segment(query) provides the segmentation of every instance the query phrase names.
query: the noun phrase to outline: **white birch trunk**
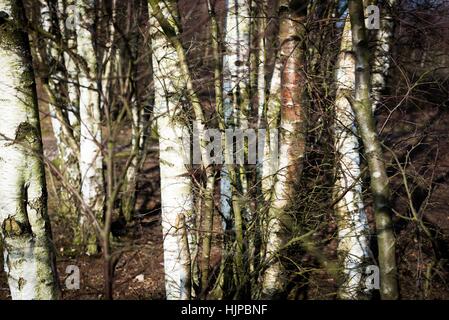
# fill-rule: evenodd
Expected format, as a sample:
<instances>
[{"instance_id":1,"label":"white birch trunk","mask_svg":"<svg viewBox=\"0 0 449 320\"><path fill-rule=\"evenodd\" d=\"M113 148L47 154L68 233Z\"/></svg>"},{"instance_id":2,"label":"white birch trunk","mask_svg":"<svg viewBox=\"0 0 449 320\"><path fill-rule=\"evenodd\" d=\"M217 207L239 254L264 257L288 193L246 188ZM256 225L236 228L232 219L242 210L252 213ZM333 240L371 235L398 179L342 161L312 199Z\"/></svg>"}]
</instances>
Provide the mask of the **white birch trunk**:
<instances>
[{"instance_id":1,"label":"white birch trunk","mask_svg":"<svg viewBox=\"0 0 449 320\"><path fill-rule=\"evenodd\" d=\"M291 142L284 138L281 140L279 152L279 169L276 175L272 193L270 206L267 219L267 227L265 256L268 266L263 275L263 295L266 297L272 297L283 290L282 268L278 258L279 250L281 249L284 242L282 235L283 231L283 225L279 218L284 208L288 205L287 171L290 164L288 153L290 148ZM280 129L292 132L293 127L286 123L281 123Z\"/></svg>"},{"instance_id":2,"label":"white birch trunk","mask_svg":"<svg viewBox=\"0 0 449 320\"><path fill-rule=\"evenodd\" d=\"M164 265L166 298L170 300L185 299L188 295L185 284L189 279L191 266L185 263L187 245L185 239L185 230L179 228L179 221L188 220L192 214L194 204L190 176L185 164L189 154L189 145L184 144L185 137L190 135L187 125L183 122L180 104L182 103L182 90L185 86L178 64L179 58L174 47L168 42L156 19L151 16L154 79L155 99L155 116L157 123L159 138L161 193L161 204L164 256ZM172 19L164 7L163 13L167 20Z\"/></svg>"},{"instance_id":3,"label":"white birch trunk","mask_svg":"<svg viewBox=\"0 0 449 320\"><path fill-rule=\"evenodd\" d=\"M274 192L275 179L279 166L279 143L278 138L279 116L281 109L281 103L280 99L281 91L281 74L282 64L277 57L270 83L269 94L265 107L266 111L260 111L263 118L265 133L262 158L260 158L261 166L261 182L264 204L260 209L259 215L262 222L261 243L260 257L261 261L266 261L267 255L272 254L273 248L269 243L269 209L271 205Z\"/></svg>"},{"instance_id":4,"label":"white birch trunk","mask_svg":"<svg viewBox=\"0 0 449 320\"><path fill-rule=\"evenodd\" d=\"M93 211L97 219L101 221L103 217L104 203L104 183L103 170L102 137L99 85L96 72L96 56L93 44L93 33L89 30L93 24L93 8L90 1L86 0L82 4L80 8L83 24L78 28L77 39L77 52L86 60L88 71L85 70L79 74L80 94L80 112L81 126L80 149L80 167L82 180L81 191L83 200ZM81 237L80 242L85 245L88 254L93 254L97 252L97 240L92 225L87 218L87 213L80 216Z\"/></svg>"},{"instance_id":5,"label":"white birch trunk","mask_svg":"<svg viewBox=\"0 0 449 320\"><path fill-rule=\"evenodd\" d=\"M265 67L266 69L266 57L267 53L265 31L266 33L267 21L267 12L266 14L267 7L266 0L263 0L260 6L259 19L258 50L258 59L257 84L257 90L258 112L258 123L260 128L260 121L263 114L264 105L265 105L267 85Z\"/></svg>"},{"instance_id":6,"label":"white birch trunk","mask_svg":"<svg viewBox=\"0 0 449 320\"><path fill-rule=\"evenodd\" d=\"M259 107L259 111L261 122L266 131L264 142L263 156L261 159L261 181L263 198L266 205L261 208L262 229L261 238L262 245L260 255L261 261L267 261L273 257L277 250L276 243L273 242L271 234L272 221L270 213L273 197L275 190L276 174L280 167L279 156L278 132L281 108L281 86L282 62L280 58L280 53L276 53L274 68L268 84L269 87L268 96L264 102ZM262 277L262 294L269 296L276 286L276 278L280 271L277 266L271 266ZM264 94L265 87L263 86L259 74L259 95Z\"/></svg>"},{"instance_id":7,"label":"white birch trunk","mask_svg":"<svg viewBox=\"0 0 449 320\"><path fill-rule=\"evenodd\" d=\"M357 135L353 110L348 100L348 95L353 96L355 87L355 59L352 49L352 37L349 16L346 21L342 35L340 53L338 57L336 75L337 94L335 105L335 132L334 141L337 157L337 176L335 184L334 197L337 201L335 207L338 225L338 252L343 268L344 281L339 291L339 297L343 299L357 299L361 292L361 283L363 271L362 267L368 256L368 243L367 238L369 231L362 195L362 186L360 178L360 164L359 143Z\"/></svg>"},{"instance_id":8,"label":"white birch trunk","mask_svg":"<svg viewBox=\"0 0 449 320\"><path fill-rule=\"evenodd\" d=\"M262 181L262 190L265 200L270 204L274 185L274 177L279 167L278 158L278 134L279 116L281 108L280 93L281 95L281 75L282 63L277 59L270 84L269 96L267 102L265 119L266 122L265 127L266 131L263 156L262 161L262 173L261 177Z\"/></svg>"},{"instance_id":9,"label":"white birch trunk","mask_svg":"<svg viewBox=\"0 0 449 320\"><path fill-rule=\"evenodd\" d=\"M69 120L76 141L80 141L80 124L76 114L79 110L80 89L79 84L79 79L78 77L79 73L77 69L76 63L67 51L64 51L63 54L65 65L67 79L68 99L69 97L68 112ZM71 23L75 24L79 20L76 21L78 12L68 12L68 7L73 8L77 8L76 4L78 0L67 0L64 7L64 1L58 0L58 10L61 12L66 12L72 20L67 21L62 19L60 21L60 30L64 30L64 39L67 45L68 50L75 52L77 51L77 44L76 29L75 25L71 28Z\"/></svg>"},{"instance_id":10,"label":"white birch trunk","mask_svg":"<svg viewBox=\"0 0 449 320\"><path fill-rule=\"evenodd\" d=\"M364 8L362 0L349 0L348 5L352 34L352 44L355 60L355 93L351 106L354 112L358 127L358 131L365 148L365 156L370 174L370 181L374 206L378 248L378 256L380 279L380 294L382 299L398 299L399 294L398 287L395 240L391 209L389 204L391 195L389 188L389 180L383 157L382 147L377 134L370 93L371 78L369 60L370 55L364 23Z\"/></svg>"},{"instance_id":11,"label":"white birch trunk","mask_svg":"<svg viewBox=\"0 0 449 320\"><path fill-rule=\"evenodd\" d=\"M59 295L51 241L51 232L47 212L47 198L45 180L45 173L42 160L43 155L40 131L36 92L31 60L31 53L27 43L26 34L2 27L0 34L0 69L2 73L0 84L0 111L3 115L0 125L0 220L4 251L4 263L12 298L16 300L45 299L56 299ZM16 14L22 10L16 1L0 0L1 24L23 23Z\"/></svg>"},{"instance_id":12,"label":"white birch trunk","mask_svg":"<svg viewBox=\"0 0 449 320\"><path fill-rule=\"evenodd\" d=\"M270 203L266 225L266 254L264 262L267 266L262 278L262 294L264 298L278 298L285 290L286 280L280 254L286 241L286 229L289 224L288 209L293 204L295 187L302 170L302 163L305 151L305 138L306 132L305 119L305 109L302 104L302 93L304 89L304 77L302 73L302 52L297 38L302 36L301 24L303 19L303 13L295 10L289 6L289 1L283 1L279 7L280 20L279 35L280 53L278 58L281 64L279 78L275 73L274 85L280 77L280 87L279 96L272 96L271 99L279 99L280 109L279 143L278 168L273 178L273 192L270 198ZM274 72L278 73L279 65Z\"/></svg>"},{"instance_id":13,"label":"white birch trunk","mask_svg":"<svg viewBox=\"0 0 449 320\"><path fill-rule=\"evenodd\" d=\"M63 148L62 146L62 142L63 140L61 136L63 135L62 130L62 126L56 115L56 107L51 103L48 104L49 111L49 115L51 119L51 123L54 137L55 137L56 143L58 148L57 148L59 155L60 159L64 159L64 151L65 145Z\"/></svg>"},{"instance_id":14,"label":"white birch trunk","mask_svg":"<svg viewBox=\"0 0 449 320\"><path fill-rule=\"evenodd\" d=\"M67 102L66 107L68 116L68 120L73 138L76 143L76 150L74 146L65 149L67 150L63 155L64 163L67 163L66 169L69 182L73 185L75 189L81 191L81 184L80 153L81 131L80 120L77 116L80 110L80 97L79 72L73 58L64 50L63 55L66 70L65 79L67 83ZM77 49L76 28L72 30L67 30L68 26L67 21L60 19L60 29L63 34L64 39L68 49L76 53ZM67 10L64 6L64 1L58 0L58 12L63 12ZM71 4L73 7L77 0L68 0L66 5L70 6ZM79 215L78 208L75 212ZM75 198L72 194L70 198Z\"/></svg>"},{"instance_id":15,"label":"white birch trunk","mask_svg":"<svg viewBox=\"0 0 449 320\"><path fill-rule=\"evenodd\" d=\"M391 52L392 42L394 35L394 21L391 12L391 8L396 4L396 0L385 0L382 8L380 20L380 29L376 31L376 35L375 40L376 44L374 49L371 73L371 93L373 101L373 111L380 105L383 92L385 90L388 77L390 73L391 65Z\"/></svg>"},{"instance_id":16,"label":"white birch trunk","mask_svg":"<svg viewBox=\"0 0 449 320\"><path fill-rule=\"evenodd\" d=\"M238 126L242 129L248 128L248 104L249 66L250 28L250 17L248 0L226 0L226 7L227 13L224 33L225 37L224 42L226 50L223 62L223 93L224 97L223 106L223 116L226 127ZM220 184L221 196L221 210L225 220L230 221L231 217L231 211L232 191L230 175L226 166L223 166L221 173L221 180ZM245 191L246 187L246 179L243 179L242 184ZM244 110L239 109L242 105ZM238 102L242 99L242 103Z\"/></svg>"}]
</instances>

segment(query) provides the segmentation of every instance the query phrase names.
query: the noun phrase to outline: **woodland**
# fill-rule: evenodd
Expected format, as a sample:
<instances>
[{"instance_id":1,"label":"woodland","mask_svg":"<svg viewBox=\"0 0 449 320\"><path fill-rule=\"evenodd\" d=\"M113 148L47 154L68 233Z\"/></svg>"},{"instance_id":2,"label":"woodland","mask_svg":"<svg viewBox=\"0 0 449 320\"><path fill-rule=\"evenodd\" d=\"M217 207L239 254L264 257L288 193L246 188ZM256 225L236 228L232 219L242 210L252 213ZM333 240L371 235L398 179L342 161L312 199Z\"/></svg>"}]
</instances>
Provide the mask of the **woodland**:
<instances>
[{"instance_id":1,"label":"woodland","mask_svg":"<svg viewBox=\"0 0 449 320\"><path fill-rule=\"evenodd\" d=\"M449 0L0 0L0 251L0 300L163 300L382 300L449 299Z\"/></svg>"}]
</instances>

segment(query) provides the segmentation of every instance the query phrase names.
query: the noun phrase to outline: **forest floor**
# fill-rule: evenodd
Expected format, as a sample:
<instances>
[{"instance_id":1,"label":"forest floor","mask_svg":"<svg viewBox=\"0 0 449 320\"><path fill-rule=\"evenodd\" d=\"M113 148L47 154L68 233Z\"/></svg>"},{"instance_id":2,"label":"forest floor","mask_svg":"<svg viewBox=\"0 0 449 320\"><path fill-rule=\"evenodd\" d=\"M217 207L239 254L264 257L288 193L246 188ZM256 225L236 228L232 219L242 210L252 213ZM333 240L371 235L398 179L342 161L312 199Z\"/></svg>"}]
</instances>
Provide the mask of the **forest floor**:
<instances>
[{"instance_id":1,"label":"forest floor","mask_svg":"<svg viewBox=\"0 0 449 320\"><path fill-rule=\"evenodd\" d=\"M147 218L138 219L133 227L128 228L126 236L119 237L115 244L115 252L121 251L120 258L116 266L114 281L114 299L163 299L165 294L163 283L163 266L162 235L159 218L155 216ZM57 268L62 291L62 298L69 300L95 300L103 298L103 260L101 255L92 256L78 255L76 249L71 250L63 228L57 223L52 223L55 245L57 252ZM79 268L80 274L80 289L67 289L65 282L68 275L66 271L68 266L75 266ZM10 299L9 291L4 271L0 276L0 300Z\"/></svg>"}]
</instances>

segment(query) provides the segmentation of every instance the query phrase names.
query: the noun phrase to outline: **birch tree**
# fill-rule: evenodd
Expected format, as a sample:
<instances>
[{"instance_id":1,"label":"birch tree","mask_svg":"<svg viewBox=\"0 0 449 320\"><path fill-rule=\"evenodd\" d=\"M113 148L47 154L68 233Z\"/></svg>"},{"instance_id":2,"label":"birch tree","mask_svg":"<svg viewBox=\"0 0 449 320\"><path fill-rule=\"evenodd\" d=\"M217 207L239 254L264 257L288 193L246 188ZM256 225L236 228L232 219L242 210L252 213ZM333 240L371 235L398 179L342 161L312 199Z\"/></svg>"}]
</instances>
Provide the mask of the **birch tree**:
<instances>
[{"instance_id":1,"label":"birch tree","mask_svg":"<svg viewBox=\"0 0 449 320\"><path fill-rule=\"evenodd\" d=\"M259 213L262 219L261 240L261 248L260 257L262 262L266 263L270 259L275 259L276 251L276 247L270 245L269 241L276 235L271 234L270 229L271 225L274 221L271 215L273 211L270 214L271 207L276 199L274 198L275 190L276 175L279 169L279 133L281 108L282 104L281 99L281 79L283 67L283 63L280 58L280 45L279 29L277 38L274 44L276 48L274 62L274 67L270 79L266 82L268 87L264 103L260 107L260 127L266 130L264 141L264 146L261 173L261 179L262 193L265 206L261 207ZM270 297L275 295L275 285L269 278L274 279L279 276L275 274L271 275L263 274L262 291L262 297ZM279 264L273 268L267 270L270 273L280 272ZM282 287L281 280L279 280L279 287ZM279 7L275 10L279 13ZM280 242L277 247L281 247ZM270 284L270 289L267 288Z\"/></svg>"},{"instance_id":2,"label":"birch tree","mask_svg":"<svg viewBox=\"0 0 449 320\"><path fill-rule=\"evenodd\" d=\"M336 152L337 174L334 193L335 205L335 211L338 223L338 238L339 242L338 249L343 268L344 279L339 291L339 297L343 299L357 299L361 292L361 283L364 263L368 255L368 242L367 238L369 231L362 195L362 185L360 179L360 164L359 145L353 112L348 97L354 94L355 82L355 59L352 49L352 41L350 19L347 16L341 38L341 45L337 63L336 76L336 83L337 89L335 105L335 132L334 141Z\"/></svg>"},{"instance_id":3,"label":"birch tree","mask_svg":"<svg viewBox=\"0 0 449 320\"><path fill-rule=\"evenodd\" d=\"M280 115L279 166L274 178L273 193L267 219L266 259L267 267L263 274L262 295L266 298L276 298L285 290L286 279L280 258L280 252L286 242L286 227L288 223L288 211L295 193L295 186L301 173L302 163L305 152L306 117L304 108L301 101L303 92L302 57L301 40L303 31L301 23L305 14L302 1L281 1L279 7L279 16L280 22L279 33L280 53L279 58L281 62L280 79Z\"/></svg>"},{"instance_id":4,"label":"birch tree","mask_svg":"<svg viewBox=\"0 0 449 320\"><path fill-rule=\"evenodd\" d=\"M93 210L98 221L102 221L104 208L104 188L103 165L102 142L102 123L100 105L99 84L97 71L97 62L94 41L95 33L94 29L95 7L92 1L88 0L83 0L80 4L80 13L83 17L77 30L77 53L83 58L85 63L80 68L79 80L80 90L80 120L81 124L80 149L80 166L82 179L81 190L83 201ZM87 254L93 254L97 252L98 248L96 236L86 214L81 214L79 223L81 229L77 240L86 247Z\"/></svg>"},{"instance_id":5,"label":"birch tree","mask_svg":"<svg viewBox=\"0 0 449 320\"><path fill-rule=\"evenodd\" d=\"M247 216L247 225L246 230L248 241L248 262L249 272L253 274L260 268L262 246L261 241L261 234L260 230L262 221L260 213L264 207L262 183L263 164L262 145L265 147L265 140L267 131L264 131L266 122L262 120L267 88L266 73L267 48L266 43L266 34L268 10L268 4L266 0L258 1L251 1L251 21L250 43L251 45L249 66L250 70L249 102L250 100L249 113L249 124L250 128L255 128L258 136L257 164L254 168L249 167L248 174L248 183L249 213ZM259 285L258 277L251 277L251 296L256 297Z\"/></svg>"},{"instance_id":6,"label":"birch tree","mask_svg":"<svg viewBox=\"0 0 449 320\"><path fill-rule=\"evenodd\" d=\"M380 5L381 5L380 28L379 30L375 30L374 45L375 43L374 51L372 56L371 73L372 74L371 81L371 86L374 111L380 104L382 95L386 87L388 77L390 73L391 65L391 50L394 34L394 29L395 23L392 14L392 10L396 4L396 0L385 0L383 1L373 1Z\"/></svg>"},{"instance_id":7,"label":"birch tree","mask_svg":"<svg viewBox=\"0 0 449 320\"><path fill-rule=\"evenodd\" d=\"M185 241L186 231L184 221L191 219L193 212L193 196L190 176L186 166L187 146L184 137L190 134L188 125L183 118L183 111L181 106L183 98L182 93L186 85L178 64L179 58L176 49L167 38L166 30L161 27L160 19L169 23L173 19L170 15L169 10L165 5L161 8L157 3L151 3L150 13L154 75L155 107L154 111L157 122L159 141L160 173L161 181L161 209L163 234L165 286L167 299L172 300L185 299L190 297L190 288L186 289L185 284L189 282L191 271L191 265L185 263L184 259L190 255L185 253L188 248ZM154 16L163 15L158 19Z\"/></svg>"},{"instance_id":8,"label":"birch tree","mask_svg":"<svg viewBox=\"0 0 449 320\"><path fill-rule=\"evenodd\" d=\"M47 195L43 162L43 154L36 91L29 44L24 28L26 24L24 10L22 1L11 1L1 0L0 5L0 67L2 74L0 81L0 110L3 116L0 126L0 194L0 221L4 252L4 263L12 298L16 300L23 299L56 299L59 295L50 225L47 213Z\"/></svg>"},{"instance_id":9,"label":"birch tree","mask_svg":"<svg viewBox=\"0 0 449 320\"><path fill-rule=\"evenodd\" d=\"M170 45L176 52L176 58L183 83L185 87L185 94L184 101L188 102L192 109L194 117L192 125L193 131L193 144L197 143L200 153L198 155L194 151L195 163L201 162L201 167L205 174L205 182L202 186L202 199L204 203L199 213L203 221L201 229L202 235L201 274L201 290L204 295L208 289L206 283L209 279L209 267L214 210L214 200L215 170L210 158L210 154L208 150L206 141L207 137L207 120L204 113L202 104L194 87L190 69L188 63L186 50L181 42L180 31L179 16L176 5L173 1L169 1L161 7L157 0L150 0L152 12ZM197 252L198 246L190 235L190 241L192 248L189 249L191 253ZM193 220L191 216L187 221L187 225L193 225Z\"/></svg>"},{"instance_id":10,"label":"birch tree","mask_svg":"<svg viewBox=\"0 0 449 320\"><path fill-rule=\"evenodd\" d=\"M349 11L351 26L353 48L355 56L355 97L352 102L352 106L355 114L359 132L365 148L365 155L370 173L371 189L373 196L378 248L379 252L378 258L380 269L380 274L381 286L380 291L382 299L398 299L397 272L395 250L395 238L393 230L393 224L391 216L389 182L385 166L381 144L377 134L370 96L370 79L369 56L364 19L364 13L362 0L349 0Z\"/></svg>"},{"instance_id":11,"label":"birch tree","mask_svg":"<svg viewBox=\"0 0 449 320\"><path fill-rule=\"evenodd\" d=\"M224 96L222 116L226 127L237 127L241 129L248 128L249 105L250 65L251 25L250 8L249 1L245 0L228 0L226 3L226 13L224 35L224 41L225 53L223 59L223 92ZM222 211L225 216L230 215L231 207L229 204L232 200L232 195L225 195L231 189L228 175L225 168L222 173L221 183L225 185L222 191Z\"/></svg>"}]
</instances>

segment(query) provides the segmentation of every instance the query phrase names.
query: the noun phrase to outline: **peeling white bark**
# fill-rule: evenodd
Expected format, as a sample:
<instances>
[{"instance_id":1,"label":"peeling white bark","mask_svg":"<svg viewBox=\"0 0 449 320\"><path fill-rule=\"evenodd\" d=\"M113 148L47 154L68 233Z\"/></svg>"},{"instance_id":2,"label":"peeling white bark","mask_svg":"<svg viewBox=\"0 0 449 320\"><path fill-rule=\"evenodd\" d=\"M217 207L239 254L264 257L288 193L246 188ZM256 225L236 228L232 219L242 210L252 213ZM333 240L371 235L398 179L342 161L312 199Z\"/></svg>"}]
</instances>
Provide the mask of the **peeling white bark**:
<instances>
[{"instance_id":1,"label":"peeling white bark","mask_svg":"<svg viewBox=\"0 0 449 320\"><path fill-rule=\"evenodd\" d=\"M258 17L260 25L258 29L259 33L258 46L258 59L257 84L258 113L259 119L258 123L260 127L260 120L262 116L264 106L266 98L266 93L267 87L265 70L266 64L266 57L267 53L266 49L265 36L267 19L265 9L266 11L266 4L265 0L260 6L262 12L259 13L260 17Z\"/></svg>"},{"instance_id":2,"label":"peeling white bark","mask_svg":"<svg viewBox=\"0 0 449 320\"><path fill-rule=\"evenodd\" d=\"M391 65L391 52L392 42L394 35L394 21L391 12L391 8L396 4L396 0L385 0L384 5L382 9L380 23L380 29L376 31L376 35L375 40L376 44L374 48L371 77L371 93L373 100L373 110L380 106L382 94L386 87L387 80L390 73Z\"/></svg>"},{"instance_id":3,"label":"peeling white bark","mask_svg":"<svg viewBox=\"0 0 449 320\"><path fill-rule=\"evenodd\" d=\"M77 30L77 51L86 61L89 72L84 71L80 73L79 77L80 91L80 112L81 126L80 149L80 167L82 180L81 191L84 202L93 210L97 219L101 221L103 216L104 202L104 187L103 166L102 143L101 113L100 106L99 85L96 72L96 57L93 42L93 35L89 29L93 24L93 8L90 1L85 0L80 8L83 23ZM81 231L83 232L81 242L87 245L87 253L95 253L97 250L97 241L86 214L82 214L80 218Z\"/></svg>"},{"instance_id":4,"label":"peeling white bark","mask_svg":"<svg viewBox=\"0 0 449 320\"><path fill-rule=\"evenodd\" d=\"M263 208L263 231L261 235L262 239L262 248L260 256L262 261L268 261L274 258L281 243L272 237L279 231L279 225L275 219L271 219L270 211L274 212L272 206L274 201L276 176L281 164L280 160L282 156L281 152L286 150L280 150L278 140L278 132L281 108L281 83L282 63L278 55L276 58L274 69L269 84L269 90L266 109L266 115L260 112L262 116L265 116L266 137L265 138L262 162L262 176L261 174L262 191L265 202L270 206L267 208ZM271 296L271 292L278 290L283 284L278 283L277 279L281 271L279 264L274 264L263 273L262 280L262 293L267 296Z\"/></svg>"},{"instance_id":5,"label":"peeling white bark","mask_svg":"<svg viewBox=\"0 0 449 320\"><path fill-rule=\"evenodd\" d=\"M352 37L349 16L346 20L342 35L340 52L337 63L336 78L337 92L335 106L335 138L334 142L337 156L337 176L335 184L334 197L337 199L342 198L334 205L338 223L338 253L342 263L342 269L344 276L344 281L339 290L339 298L344 299L357 299L361 292L361 283L363 271L362 267L368 256L368 243L367 238L369 231L362 195L362 186L360 178L360 163L359 144L353 111L348 99L348 95L353 96L355 87L355 59L352 49Z\"/></svg>"},{"instance_id":6,"label":"peeling white bark","mask_svg":"<svg viewBox=\"0 0 449 320\"><path fill-rule=\"evenodd\" d=\"M67 80L68 96L69 98L68 113L70 124L73 129L73 133L76 141L79 141L80 137L80 125L79 120L76 115L76 111L79 111L79 101L80 97L79 86L78 71L74 60L66 50L63 54L65 65ZM73 30L68 30L66 24L67 23L64 19L60 19L60 30L64 30L66 42L69 50L76 52L77 50L77 41L76 28ZM74 6L77 0L67 0L66 7L65 9L63 1L58 0L58 7L60 12L67 11L67 6Z\"/></svg>"},{"instance_id":7,"label":"peeling white bark","mask_svg":"<svg viewBox=\"0 0 449 320\"><path fill-rule=\"evenodd\" d=\"M279 117L281 105L280 97L281 91L281 73L282 63L277 59L271 80L270 85L269 95L267 103L266 128L266 132L262 162L262 191L266 202L270 203L273 191L274 183L274 177L279 167L278 156L279 156L278 133Z\"/></svg>"},{"instance_id":8,"label":"peeling white bark","mask_svg":"<svg viewBox=\"0 0 449 320\"><path fill-rule=\"evenodd\" d=\"M291 145L287 139L282 139L280 144L278 169L271 179L274 180L270 191L271 195L270 200L270 206L266 223L267 228L265 257L269 265L263 275L263 283L262 285L263 293L266 297L270 297L283 290L284 281L282 277L282 266L277 260L277 256L284 242L282 235L283 226L280 217L284 209L288 204L288 195L289 191L287 183L288 169L291 164L290 161L289 152ZM288 123L281 123L280 130L285 130L285 132L288 135L294 132L294 127Z\"/></svg>"},{"instance_id":9,"label":"peeling white bark","mask_svg":"<svg viewBox=\"0 0 449 320\"><path fill-rule=\"evenodd\" d=\"M2 117L0 124L0 221L4 252L4 265L8 278L12 299L17 300L46 299L57 299L58 291L53 253L51 247L51 233L47 213L45 175L42 159L43 154L41 142L37 102L31 59L31 53L26 42L26 34L13 34L2 28L0 32L0 68L2 72L0 80L0 110ZM8 21L3 23L18 23L10 20L19 18L12 15L15 10L22 10L15 1L0 0L0 10L3 19L8 15Z\"/></svg>"},{"instance_id":10,"label":"peeling white bark","mask_svg":"<svg viewBox=\"0 0 449 320\"><path fill-rule=\"evenodd\" d=\"M185 86L178 63L179 59L175 49L167 40L155 18L151 17L154 78L155 100L155 116L157 123L159 138L161 193L161 204L164 256L164 265L166 298L170 300L178 300L187 297L185 284L188 280L190 265L186 266L186 242L179 240L185 238L185 230L179 229L179 222L184 220L183 215L188 219L192 216L194 206L190 176L185 165L186 154L188 156L190 146L185 144L185 137L190 135L187 125L183 123L181 101L182 103L182 90ZM166 18L171 19L165 7L163 11Z\"/></svg>"}]
</instances>

